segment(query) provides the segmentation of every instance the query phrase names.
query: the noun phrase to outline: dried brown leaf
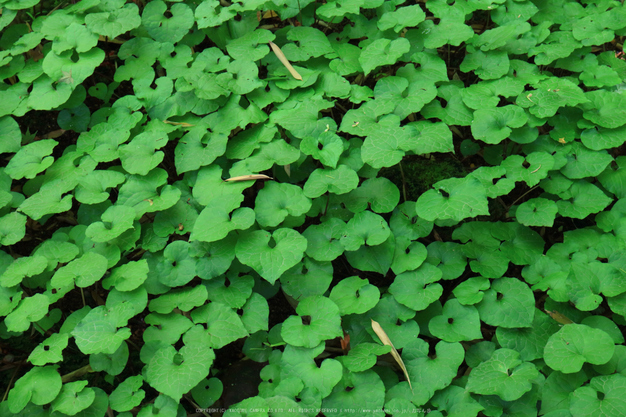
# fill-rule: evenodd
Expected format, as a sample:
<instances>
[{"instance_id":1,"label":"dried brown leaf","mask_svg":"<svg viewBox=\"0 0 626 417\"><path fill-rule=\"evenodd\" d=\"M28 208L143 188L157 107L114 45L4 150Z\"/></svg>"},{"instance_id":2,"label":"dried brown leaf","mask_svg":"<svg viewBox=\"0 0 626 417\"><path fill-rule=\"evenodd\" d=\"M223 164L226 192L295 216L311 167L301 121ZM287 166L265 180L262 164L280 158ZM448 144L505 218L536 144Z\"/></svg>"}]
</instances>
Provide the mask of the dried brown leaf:
<instances>
[{"instance_id":1,"label":"dried brown leaf","mask_svg":"<svg viewBox=\"0 0 626 417\"><path fill-rule=\"evenodd\" d=\"M546 313L552 318L559 323L563 324L563 325L567 324L571 324L574 322L573 321L564 315L557 311L553 311L545 310Z\"/></svg>"},{"instance_id":2,"label":"dried brown leaf","mask_svg":"<svg viewBox=\"0 0 626 417\"><path fill-rule=\"evenodd\" d=\"M277 45L270 41L269 44L275 54L280 61L287 69L295 79L302 81L303 80L301 76L293 67L289 62L282 51Z\"/></svg>"},{"instance_id":3,"label":"dried brown leaf","mask_svg":"<svg viewBox=\"0 0 626 417\"><path fill-rule=\"evenodd\" d=\"M386 333L382 328L379 323L371 319L372 324L372 328L383 344L391 347L392 349L391 353L394 358L402 370L409 385L412 392L413 391L410 379L406 368L400 355L393 345Z\"/></svg>"},{"instance_id":4,"label":"dried brown leaf","mask_svg":"<svg viewBox=\"0 0 626 417\"><path fill-rule=\"evenodd\" d=\"M266 175L262 174L254 174L250 175L247 175L234 177L224 180L226 182L233 182L248 181L260 179L269 179L269 180L274 179Z\"/></svg>"}]
</instances>

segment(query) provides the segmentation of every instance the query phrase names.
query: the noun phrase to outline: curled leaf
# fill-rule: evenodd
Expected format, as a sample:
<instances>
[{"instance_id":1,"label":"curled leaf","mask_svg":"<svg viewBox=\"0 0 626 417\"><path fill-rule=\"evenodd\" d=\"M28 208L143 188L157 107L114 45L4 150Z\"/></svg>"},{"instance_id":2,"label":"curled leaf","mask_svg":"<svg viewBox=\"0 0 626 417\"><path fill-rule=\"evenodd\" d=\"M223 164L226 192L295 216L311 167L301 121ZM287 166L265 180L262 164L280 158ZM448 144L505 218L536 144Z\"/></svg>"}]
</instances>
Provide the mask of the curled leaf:
<instances>
[{"instance_id":1,"label":"curled leaf","mask_svg":"<svg viewBox=\"0 0 626 417\"><path fill-rule=\"evenodd\" d=\"M280 61L287 69L294 78L301 81L303 80L301 76L293 67L289 62L282 51L277 45L270 41L269 44L275 54Z\"/></svg>"},{"instance_id":2,"label":"curled leaf","mask_svg":"<svg viewBox=\"0 0 626 417\"><path fill-rule=\"evenodd\" d=\"M391 353L394 358L403 371L408 383L411 390L413 393L413 390L409 376L408 372L400 355L390 340L386 333L382 328L379 323L371 319L372 324L372 328L383 344L391 347L392 349Z\"/></svg>"}]
</instances>

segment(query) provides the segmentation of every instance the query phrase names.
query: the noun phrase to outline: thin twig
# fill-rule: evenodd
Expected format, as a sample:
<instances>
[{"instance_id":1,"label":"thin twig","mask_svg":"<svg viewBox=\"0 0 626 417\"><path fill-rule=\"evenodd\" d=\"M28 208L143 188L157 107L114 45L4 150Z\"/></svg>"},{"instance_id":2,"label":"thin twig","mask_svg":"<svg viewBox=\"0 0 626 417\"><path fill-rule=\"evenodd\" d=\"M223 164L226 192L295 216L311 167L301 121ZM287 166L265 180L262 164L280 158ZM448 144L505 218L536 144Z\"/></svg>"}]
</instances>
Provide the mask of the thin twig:
<instances>
[{"instance_id":1,"label":"thin twig","mask_svg":"<svg viewBox=\"0 0 626 417\"><path fill-rule=\"evenodd\" d=\"M399 162L399 166L402 180L402 185L404 202L408 201L407 200L406 193L406 183L404 174L401 162Z\"/></svg>"},{"instance_id":2,"label":"thin twig","mask_svg":"<svg viewBox=\"0 0 626 417\"><path fill-rule=\"evenodd\" d=\"M9 392L15 378L18 372L21 367L25 362L25 360L21 360L18 364L8 384L7 389L6 389L1 402L4 402L7 398Z\"/></svg>"},{"instance_id":3,"label":"thin twig","mask_svg":"<svg viewBox=\"0 0 626 417\"><path fill-rule=\"evenodd\" d=\"M536 189L539 185L536 185L530 189L525 193L514 201L508 208L510 209L513 206L521 199L531 192Z\"/></svg>"}]
</instances>

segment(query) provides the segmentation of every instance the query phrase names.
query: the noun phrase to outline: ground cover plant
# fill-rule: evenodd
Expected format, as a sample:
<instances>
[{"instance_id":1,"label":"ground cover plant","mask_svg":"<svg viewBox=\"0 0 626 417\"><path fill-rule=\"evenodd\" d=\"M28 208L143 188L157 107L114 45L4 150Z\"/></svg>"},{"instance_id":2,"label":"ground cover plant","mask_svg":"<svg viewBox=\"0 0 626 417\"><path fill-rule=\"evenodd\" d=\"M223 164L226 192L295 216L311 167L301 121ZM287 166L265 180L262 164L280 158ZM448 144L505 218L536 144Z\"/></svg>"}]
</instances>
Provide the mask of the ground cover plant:
<instances>
[{"instance_id":1,"label":"ground cover plant","mask_svg":"<svg viewBox=\"0 0 626 417\"><path fill-rule=\"evenodd\" d=\"M0 241L1 387L0 415L31 416L328 416L538 416L626 416L626 251L626 65L622 50L626 29L626 10L621 1L519 0L245 0L165 1L85 0L61 3L33 0L0 0Z\"/></svg>"}]
</instances>

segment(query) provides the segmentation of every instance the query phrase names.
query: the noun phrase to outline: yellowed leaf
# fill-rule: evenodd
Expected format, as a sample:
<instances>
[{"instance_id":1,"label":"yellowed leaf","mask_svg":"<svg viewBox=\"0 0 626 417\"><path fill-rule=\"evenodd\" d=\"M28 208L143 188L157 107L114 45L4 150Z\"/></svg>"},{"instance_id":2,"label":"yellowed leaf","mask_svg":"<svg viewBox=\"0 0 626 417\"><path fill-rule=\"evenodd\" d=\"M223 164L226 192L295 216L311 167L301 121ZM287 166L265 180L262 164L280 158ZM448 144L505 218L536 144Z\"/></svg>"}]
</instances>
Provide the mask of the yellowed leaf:
<instances>
[{"instance_id":1,"label":"yellowed leaf","mask_svg":"<svg viewBox=\"0 0 626 417\"><path fill-rule=\"evenodd\" d=\"M391 353L394 358L402 370L409 385L412 392L413 391L410 379L406 368L400 355L393 345L386 333L382 328L379 323L371 319L372 324L372 328L383 344L391 347L392 349Z\"/></svg>"},{"instance_id":2,"label":"yellowed leaf","mask_svg":"<svg viewBox=\"0 0 626 417\"><path fill-rule=\"evenodd\" d=\"M269 179L269 180L274 179L266 175L262 174L254 174L250 175L247 175L234 177L224 180L226 182L233 182L248 181L260 179Z\"/></svg>"},{"instance_id":3,"label":"yellowed leaf","mask_svg":"<svg viewBox=\"0 0 626 417\"><path fill-rule=\"evenodd\" d=\"M545 310L546 313L552 318L559 323L564 324L571 324L574 322L573 321L564 315L557 311L553 311Z\"/></svg>"},{"instance_id":4,"label":"yellowed leaf","mask_svg":"<svg viewBox=\"0 0 626 417\"><path fill-rule=\"evenodd\" d=\"M195 125L184 122L174 122L166 120L162 121L167 124L178 126L187 127L191 127L195 126Z\"/></svg>"},{"instance_id":5,"label":"yellowed leaf","mask_svg":"<svg viewBox=\"0 0 626 417\"><path fill-rule=\"evenodd\" d=\"M287 69L294 78L301 81L303 80L301 76L293 67L289 62L282 51L277 45L270 41L269 44L275 54L280 61Z\"/></svg>"}]
</instances>

